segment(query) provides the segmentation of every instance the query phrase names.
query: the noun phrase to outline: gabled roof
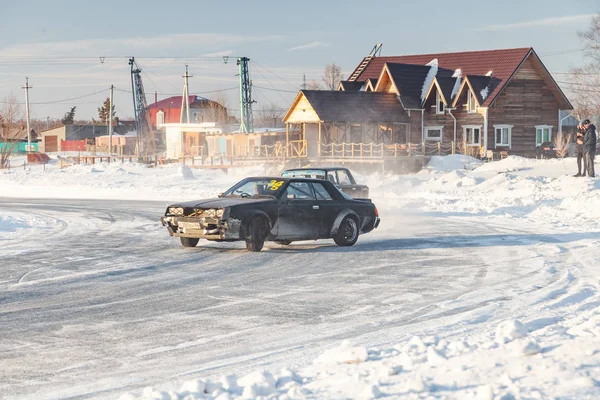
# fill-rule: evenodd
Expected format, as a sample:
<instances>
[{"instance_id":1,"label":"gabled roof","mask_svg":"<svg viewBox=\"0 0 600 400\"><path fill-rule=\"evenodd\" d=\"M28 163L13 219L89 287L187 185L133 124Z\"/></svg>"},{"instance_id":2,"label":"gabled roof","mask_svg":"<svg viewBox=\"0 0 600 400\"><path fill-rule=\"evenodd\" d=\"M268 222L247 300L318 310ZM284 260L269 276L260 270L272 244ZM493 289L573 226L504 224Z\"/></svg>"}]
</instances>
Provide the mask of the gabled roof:
<instances>
[{"instance_id":1,"label":"gabled roof","mask_svg":"<svg viewBox=\"0 0 600 400\"><path fill-rule=\"evenodd\" d=\"M447 105L451 104L453 99L452 96L453 89L456 82L456 78L440 76L435 78L435 82L437 83L442 95L444 103Z\"/></svg>"},{"instance_id":2,"label":"gabled roof","mask_svg":"<svg viewBox=\"0 0 600 400\"><path fill-rule=\"evenodd\" d=\"M378 79L374 79L374 78L372 79L367 79L365 85L365 90L369 90L374 91L377 85Z\"/></svg>"},{"instance_id":3,"label":"gabled roof","mask_svg":"<svg viewBox=\"0 0 600 400\"><path fill-rule=\"evenodd\" d=\"M302 90L298 94L282 121L287 121L300 99L304 96L318 116L321 121L336 122L353 122L357 123L398 122L409 123L410 119L394 93L351 91Z\"/></svg>"},{"instance_id":4,"label":"gabled roof","mask_svg":"<svg viewBox=\"0 0 600 400\"><path fill-rule=\"evenodd\" d=\"M386 63L380 75L384 75L386 68L389 72L390 78L398 90L402 103L405 108L409 108L416 109L421 108L421 95L424 81L430 70L430 66L396 63ZM382 82L381 76L379 77L377 88Z\"/></svg>"},{"instance_id":5,"label":"gabled roof","mask_svg":"<svg viewBox=\"0 0 600 400\"><path fill-rule=\"evenodd\" d=\"M155 103L155 102L148 104L148 109L166 109L170 107L173 108L181 108L183 96L173 96L161 100ZM200 103L205 102L210 100L199 96L193 95L189 95L189 101L190 105L196 103Z\"/></svg>"},{"instance_id":6,"label":"gabled roof","mask_svg":"<svg viewBox=\"0 0 600 400\"><path fill-rule=\"evenodd\" d=\"M446 53L417 55L395 56L374 57L362 72L357 79L363 81L370 78L378 78L385 64L408 64L423 67L432 60L437 59L439 68L438 76L451 77L454 70L461 69L463 75L485 76L489 71L493 71L493 76L498 79L498 83L483 102L482 106L486 107L490 105L527 57L533 51L531 47L524 48ZM404 103L404 95L402 99Z\"/></svg>"},{"instance_id":7,"label":"gabled roof","mask_svg":"<svg viewBox=\"0 0 600 400\"><path fill-rule=\"evenodd\" d=\"M338 90L351 91L358 91L362 88L365 83L364 81L340 81L340 83L338 86Z\"/></svg>"}]
</instances>

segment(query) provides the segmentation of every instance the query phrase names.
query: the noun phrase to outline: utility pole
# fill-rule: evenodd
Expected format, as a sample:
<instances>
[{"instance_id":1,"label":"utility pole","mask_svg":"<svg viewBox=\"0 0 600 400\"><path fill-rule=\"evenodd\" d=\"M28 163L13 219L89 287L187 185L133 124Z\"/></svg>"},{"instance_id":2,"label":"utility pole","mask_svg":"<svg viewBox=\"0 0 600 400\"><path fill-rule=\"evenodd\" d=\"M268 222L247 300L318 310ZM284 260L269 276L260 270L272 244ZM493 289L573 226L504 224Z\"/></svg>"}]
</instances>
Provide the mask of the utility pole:
<instances>
[{"instance_id":1,"label":"utility pole","mask_svg":"<svg viewBox=\"0 0 600 400\"><path fill-rule=\"evenodd\" d=\"M27 152L28 154L31 150L31 141L30 120L30 110L29 103L28 90L33 87L28 86L28 77L26 77L26 84L21 88L25 89L26 111L26 122L27 134L28 142Z\"/></svg>"},{"instance_id":2,"label":"utility pole","mask_svg":"<svg viewBox=\"0 0 600 400\"><path fill-rule=\"evenodd\" d=\"M190 123L190 112L189 97L188 78L194 77L188 74L188 64L186 64L185 76L181 76L184 78L184 86L183 90L182 103L180 117L180 123L183 123L184 109L184 105L186 110L186 123Z\"/></svg>"},{"instance_id":3,"label":"utility pole","mask_svg":"<svg viewBox=\"0 0 600 400\"><path fill-rule=\"evenodd\" d=\"M241 120L240 133L247 133L254 132L253 124L252 103L255 103L252 99L252 82L249 78L249 73L248 64L250 59L246 57L239 57L236 64L239 66L240 88L240 114Z\"/></svg>"},{"instance_id":4,"label":"utility pole","mask_svg":"<svg viewBox=\"0 0 600 400\"><path fill-rule=\"evenodd\" d=\"M111 162L112 150L112 133L113 129L112 122L113 97L113 91L114 87L111 83L110 88L109 105L108 120L108 124L109 146L109 163Z\"/></svg>"},{"instance_id":5,"label":"utility pole","mask_svg":"<svg viewBox=\"0 0 600 400\"><path fill-rule=\"evenodd\" d=\"M49 130L49 118L51 117L47 116L47 130Z\"/></svg>"}]
</instances>

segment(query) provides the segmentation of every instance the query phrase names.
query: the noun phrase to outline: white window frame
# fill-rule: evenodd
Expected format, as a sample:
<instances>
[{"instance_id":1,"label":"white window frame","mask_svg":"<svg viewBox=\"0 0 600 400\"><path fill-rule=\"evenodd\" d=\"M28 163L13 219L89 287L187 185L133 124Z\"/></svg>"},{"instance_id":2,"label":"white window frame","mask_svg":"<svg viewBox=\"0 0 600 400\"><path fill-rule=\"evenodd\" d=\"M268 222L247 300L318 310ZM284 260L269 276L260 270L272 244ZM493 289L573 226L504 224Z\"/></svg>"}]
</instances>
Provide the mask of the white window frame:
<instances>
[{"instance_id":1,"label":"white window frame","mask_svg":"<svg viewBox=\"0 0 600 400\"><path fill-rule=\"evenodd\" d=\"M466 145L470 147L481 147L482 137L482 125L464 125L462 126L463 130L463 140ZM477 143L470 143L466 140L468 140L467 133L467 129L478 129L479 131L479 142Z\"/></svg>"},{"instance_id":2,"label":"white window frame","mask_svg":"<svg viewBox=\"0 0 600 400\"><path fill-rule=\"evenodd\" d=\"M436 92L436 114L444 114L446 106L442 100L440 92L437 89ZM442 109L440 112L440 103L442 105Z\"/></svg>"},{"instance_id":3,"label":"white window frame","mask_svg":"<svg viewBox=\"0 0 600 400\"><path fill-rule=\"evenodd\" d=\"M165 115L163 111L161 110L159 110L156 114L156 124L157 128L160 128L165 122ZM160 119L160 123L159 121Z\"/></svg>"},{"instance_id":4,"label":"white window frame","mask_svg":"<svg viewBox=\"0 0 600 400\"><path fill-rule=\"evenodd\" d=\"M424 136L425 134L424 140L429 141L437 141L442 142L443 134L443 126L427 126L423 129L425 129ZM440 136L439 138L435 137L429 137L429 131L433 131L435 130L439 130L440 132Z\"/></svg>"},{"instance_id":5,"label":"white window frame","mask_svg":"<svg viewBox=\"0 0 600 400\"><path fill-rule=\"evenodd\" d=\"M536 130L536 147L540 146L541 144L545 142L543 139L543 131L544 129L548 129L549 134L548 141L552 141L552 132L553 126L549 125L537 125L535 126ZM538 130L542 130L542 141L540 142L538 142L537 137L537 132Z\"/></svg>"},{"instance_id":6,"label":"white window frame","mask_svg":"<svg viewBox=\"0 0 600 400\"><path fill-rule=\"evenodd\" d=\"M506 147L511 148L512 144L512 129L513 125L503 124L497 124L499 125L494 125L494 135L495 147ZM508 133L507 132L508 138L508 144L499 143L497 140L497 131L500 130L504 130L502 129L507 129Z\"/></svg>"},{"instance_id":7,"label":"white window frame","mask_svg":"<svg viewBox=\"0 0 600 400\"><path fill-rule=\"evenodd\" d=\"M477 110L477 104L476 100L475 95L469 88L467 94L467 105L466 103L468 113L475 113ZM471 109L471 102L473 106Z\"/></svg>"}]
</instances>

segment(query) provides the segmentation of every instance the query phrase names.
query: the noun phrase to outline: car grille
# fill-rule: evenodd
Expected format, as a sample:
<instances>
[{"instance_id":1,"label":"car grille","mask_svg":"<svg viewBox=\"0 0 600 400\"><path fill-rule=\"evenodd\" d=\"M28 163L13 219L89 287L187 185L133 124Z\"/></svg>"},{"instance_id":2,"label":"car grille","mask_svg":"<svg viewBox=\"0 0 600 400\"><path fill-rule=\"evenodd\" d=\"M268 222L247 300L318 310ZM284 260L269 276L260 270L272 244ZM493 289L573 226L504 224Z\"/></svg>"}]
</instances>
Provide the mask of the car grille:
<instances>
[{"instance_id":1,"label":"car grille","mask_svg":"<svg viewBox=\"0 0 600 400\"><path fill-rule=\"evenodd\" d=\"M187 217L209 218L217 218L217 210L215 209L206 209L188 208L184 208L184 216Z\"/></svg>"}]
</instances>

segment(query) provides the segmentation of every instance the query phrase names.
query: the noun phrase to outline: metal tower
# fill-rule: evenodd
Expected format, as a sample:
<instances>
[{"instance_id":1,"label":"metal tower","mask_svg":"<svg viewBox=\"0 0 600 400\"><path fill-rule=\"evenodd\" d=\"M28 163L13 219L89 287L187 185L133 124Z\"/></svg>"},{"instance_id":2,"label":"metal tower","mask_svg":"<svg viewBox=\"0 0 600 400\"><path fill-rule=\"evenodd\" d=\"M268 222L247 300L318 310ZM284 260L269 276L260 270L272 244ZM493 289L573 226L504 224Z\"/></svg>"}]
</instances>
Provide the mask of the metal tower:
<instances>
[{"instance_id":1,"label":"metal tower","mask_svg":"<svg viewBox=\"0 0 600 400\"><path fill-rule=\"evenodd\" d=\"M136 129L138 137L139 152L148 153L154 152L155 148L155 144L152 135L150 123L147 112L147 104L141 76L141 70L135 62L134 56L128 60L131 67L131 76L134 110L134 115L136 123Z\"/></svg>"},{"instance_id":2,"label":"metal tower","mask_svg":"<svg viewBox=\"0 0 600 400\"><path fill-rule=\"evenodd\" d=\"M240 132L248 133L254 131L253 123L252 104L254 102L252 99L252 82L249 78L248 62L251 60L246 57L239 57L236 64L239 66L240 88L240 113L241 119Z\"/></svg>"}]
</instances>

